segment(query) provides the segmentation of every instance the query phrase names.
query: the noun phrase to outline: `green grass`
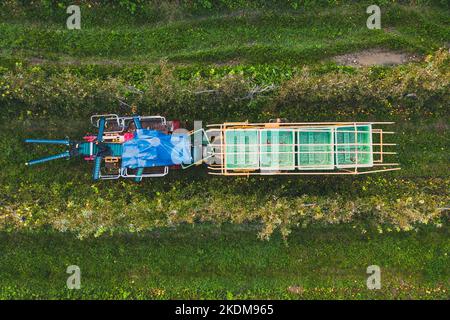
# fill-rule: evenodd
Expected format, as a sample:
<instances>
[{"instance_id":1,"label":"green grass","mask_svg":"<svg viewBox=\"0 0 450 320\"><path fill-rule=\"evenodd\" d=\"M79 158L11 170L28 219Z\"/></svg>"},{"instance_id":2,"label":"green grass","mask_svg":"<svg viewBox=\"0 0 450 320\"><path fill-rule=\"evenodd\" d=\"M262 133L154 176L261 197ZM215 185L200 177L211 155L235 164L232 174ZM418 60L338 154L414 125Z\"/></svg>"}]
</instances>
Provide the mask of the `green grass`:
<instances>
[{"instance_id":1,"label":"green grass","mask_svg":"<svg viewBox=\"0 0 450 320\"><path fill-rule=\"evenodd\" d=\"M0 234L0 299L22 298L153 299L315 299L343 298L348 299L389 299L393 298L408 299L446 299L448 295L449 259L448 254L450 247L448 228L423 230L416 233L404 234L361 234L358 230L347 228L315 228L308 230L299 230L291 237L287 246L277 237L267 242L255 239L254 227L245 225L216 227L204 225L193 227L183 226L169 230L156 231L139 236L131 235L104 236L100 238L80 241L67 234L43 233L21 234ZM366 268L370 265L379 265L381 269L382 290L369 291L366 287ZM70 265L78 265L81 270L81 290L66 290L66 268Z\"/></svg>"},{"instance_id":2,"label":"green grass","mask_svg":"<svg viewBox=\"0 0 450 320\"><path fill-rule=\"evenodd\" d=\"M383 31L367 30L365 7L360 5L339 6L334 9L313 10L299 13L274 11L260 11L238 15L227 15L196 19L169 22L163 25L146 25L138 27L133 25L108 26L92 24L84 25L82 30L71 31L59 26L42 23L5 22L0 25L0 45L3 49L3 59L14 57L19 58L41 57L51 60L70 60L74 58L95 59L101 63L111 63L116 60L120 62L156 62L164 58L174 62L193 63L211 63L224 62L255 63L286 62L292 64L314 63L337 54L369 47L386 47L420 53L429 52L445 45L449 38L450 32L447 13L437 8L431 9L411 8L395 5L387 5L383 12Z\"/></svg>"}]
</instances>

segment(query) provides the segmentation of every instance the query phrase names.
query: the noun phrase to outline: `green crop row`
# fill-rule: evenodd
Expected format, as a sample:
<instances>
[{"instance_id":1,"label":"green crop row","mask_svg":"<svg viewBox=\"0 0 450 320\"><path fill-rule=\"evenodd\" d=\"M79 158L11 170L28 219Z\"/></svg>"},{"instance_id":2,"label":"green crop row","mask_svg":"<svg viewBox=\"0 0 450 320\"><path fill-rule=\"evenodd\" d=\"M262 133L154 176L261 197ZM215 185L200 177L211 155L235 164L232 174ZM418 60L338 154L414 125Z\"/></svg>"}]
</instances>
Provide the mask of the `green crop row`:
<instances>
[{"instance_id":1,"label":"green crop row","mask_svg":"<svg viewBox=\"0 0 450 320\"><path fill-rule=\"evenodd\" d=\"M390 69L377 67L360 69L352 72L338 70L324 74L311 73L306 67L286 75L278 71L279 83L270 78L254 77L251 72L235 72L236 69L222 69L221 75L217 77L200 73L191 76L189 81L169 64L163 62L158 68L106 79L87 77L69 72L50 74L38 66L30 67L17 66L13 71L4 70L0 77L0 103L4 106L2 116L22 119L53 116L58 117L86 118L95 113L115 113L128 114L133 111L128 107L118 108L118 100L124 100L130 105L135 105L137 112L144 114L159 114L184 120L202 120L206 122L221 122L227 120L247 120L256 121L279 117L295 120L342 120L357 115L359 119L402 117L406 119L416 117L446 115L450 93L449 86L449 51L441 50L426 58L425 62L411 64Z\"/></svg>"}]
</instances>

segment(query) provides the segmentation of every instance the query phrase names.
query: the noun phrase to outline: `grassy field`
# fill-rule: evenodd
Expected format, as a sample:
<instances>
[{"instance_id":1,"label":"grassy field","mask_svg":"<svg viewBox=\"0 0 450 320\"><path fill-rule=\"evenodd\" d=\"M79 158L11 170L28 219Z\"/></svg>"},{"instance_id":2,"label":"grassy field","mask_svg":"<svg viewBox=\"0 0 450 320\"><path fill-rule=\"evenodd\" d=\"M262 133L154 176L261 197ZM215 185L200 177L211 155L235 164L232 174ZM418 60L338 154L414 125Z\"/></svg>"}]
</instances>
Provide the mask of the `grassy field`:
<instances>
[{"instance_id":1,"label":"grassy field","mask_svg":"<svg viewBox=\"0 0 450 320\"><path fill-rule=\"evenodd\" d=\"M448 11L437 8L412 7L396 5L386 5L383 9L383 30L368 30L365 23L368 15L364 12L368 5L354 4L327 8L314 8L296 11L263 10L246 10L224 14L218 14L171 21L164 23L150 23L137 26L132 24L118 24L111 20L104 24L100 21L84 23L82 29L74 32L63 28L63 23L50 23L46 20L34 21L27 23L23 21L9 21L6 10L5 21L0 26L0 47L2 47L2 59L8 60L21 58L64 63L68 63L135 64L145 64L157 62L161 59L182 63L195 63L246 64L282 62L296 65L314 63L341 53L369 47L381 47L405 50L417 54L430 52L445 45L449 38Z\"/></svg>"},{"instance_id":2,"label":"grassy field","mask_svg":"<svg viewBox=\"0 0 450 320\"><path fill-rule=\"evenodd\" d=\"M29 8L7 2L0 4L0 150L0 299L21 298L207 298L306 298L449 298L449 211L441 210L450 204L449 146L450 56L447 49L450 38L450 12L442 5L402 5L382 2L382 30L367 30L365 3L311 1L309 6L280 6L258 1L232 6L226 0L209 8L206 1L193 1L194 5L134 9L132 5L118 8L84 7L82 30L65 30L65 6ZM358 177L294 177L212 178L202 168L173 172L163 179L135 183L131 181L91 182L91 167L77 158L27 169L22 163L34 157L58 152L58 148L24 145L23 138L80 138L89 128L89 116L93 113L132 113L128 107L118 107L118 98L134 105L141 114L158 114L188 122L201 118L205 124L234 120L266 121L271 118L286 117L293 121L356 121L379 120L396 121L394 129L401 172ZM413 54L415 61L404 65L357 68L335 64L333 56L376 47ZM82 271L82 291L65 290L67 265L78 264ZM379 291L366 290L366 267L372 264L381 266L383 286ZM247 98L252 89L274 85L274 90ZM197 94L210 89L214 94Z\"/></svg>"},{"instance_id":3,"label":"grassy field","mask_svg":"<svg viewBox=\"0 0 450 320\"><path fill-rule=\"evenodd\" d=\"M0 233L0 271L0 298L41 298L154 299L336 299L447 299L449 295L448 278L448 253L450 248L448 228L423 230L408 234L361 234L350 228L334 227L299 230L292 235L287 247L278 236L268 242L254 239L255 228L250 225L216 227L204 225L194 227L182 226L169 230L160 230L138 236L134 235L121 235L81 241L67 234L37 233L6 235ZM370 265L380 265L382 286L381 290L368 290L366 286L366 268ZM81 290L68 290L66 286L66 268L70 265L78 265L81 270Z\"/></svg>"}]
</instances>

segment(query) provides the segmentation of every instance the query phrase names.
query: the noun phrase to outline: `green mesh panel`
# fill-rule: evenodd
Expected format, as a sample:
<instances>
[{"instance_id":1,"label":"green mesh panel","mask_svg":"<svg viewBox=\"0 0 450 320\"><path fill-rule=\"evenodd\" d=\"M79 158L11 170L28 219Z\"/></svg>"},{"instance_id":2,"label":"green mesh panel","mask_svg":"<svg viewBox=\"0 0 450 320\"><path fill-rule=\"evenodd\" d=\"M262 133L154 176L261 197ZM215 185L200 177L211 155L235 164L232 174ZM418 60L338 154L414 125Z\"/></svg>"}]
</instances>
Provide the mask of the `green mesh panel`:
<instances>
[{"instance_id":1,"label":"green mesh panel","mask_svg":"<svg viewBox=\"0 0 450 320\"><path fill-rule=\"evenodd\" d=\"M275 170L279 169L284 170L295 170L295 135L294 131L288 130L260 130L260 165L261 169L271 169Z\"/></svg>"},{"instance_id":2,"label":"green mesh panel","mask_svg":"<svg viewBox=\"0 0 450 320\"><path fill-rule=\"evenodd\" d=\"M225 159L226 157L225 165L227 169L259 169L259 147L258 130L244 129L232 129L226 131L225 135L226 153Z\"/></svg>"},{"instance_id":3,"label":"green mesh panel","mask_svg":"<svg viewBox=\"0 0 450 320\"><path fill-rule=\"evenodd\" d=\"M299 148L298 157L298 166L300 170L309 170L332 169L334 168L334 157L333 136L333 132L331 128L312 128L308 129L301 129L298 133Z\"/></svg>"},{"instance_id":4,"label":"green mesh panel","mask_svg":"<svg viewBox=\"0 0 450 320\"><path fill-rule=\"evenodd\" d=\"M372 166L373 162L372 145L371 147L372 139L371 141L372 134L371 125L358 125L355 131L355 126L345 126L336 128L335 136L336 144L336 163L337 167L353 167L357 165L360 166Z\"/></svg>"}]
</instances>

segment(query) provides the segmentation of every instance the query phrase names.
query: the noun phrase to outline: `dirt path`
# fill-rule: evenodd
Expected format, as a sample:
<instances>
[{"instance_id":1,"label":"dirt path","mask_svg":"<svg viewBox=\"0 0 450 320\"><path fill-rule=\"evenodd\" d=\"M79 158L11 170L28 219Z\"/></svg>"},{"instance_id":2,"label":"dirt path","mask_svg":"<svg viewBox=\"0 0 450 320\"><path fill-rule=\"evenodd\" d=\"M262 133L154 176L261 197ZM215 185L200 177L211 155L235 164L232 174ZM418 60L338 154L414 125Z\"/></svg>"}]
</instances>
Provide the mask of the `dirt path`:
<instances>
[{"instance_id":1,"label":"dirt path","mask_svg":"<svg viewBox=\"0 0 450 320\"><path fill-rule=\"evenodd\" d=\"M420 58L415 55L399 52L392 51L385 49L371 49L358 52L346 54L334 57L334 59L338 64L357 67L362 66L385 65L396 65L406 63L412 61L416 61Z\"/></svg>"}]
</instances>

